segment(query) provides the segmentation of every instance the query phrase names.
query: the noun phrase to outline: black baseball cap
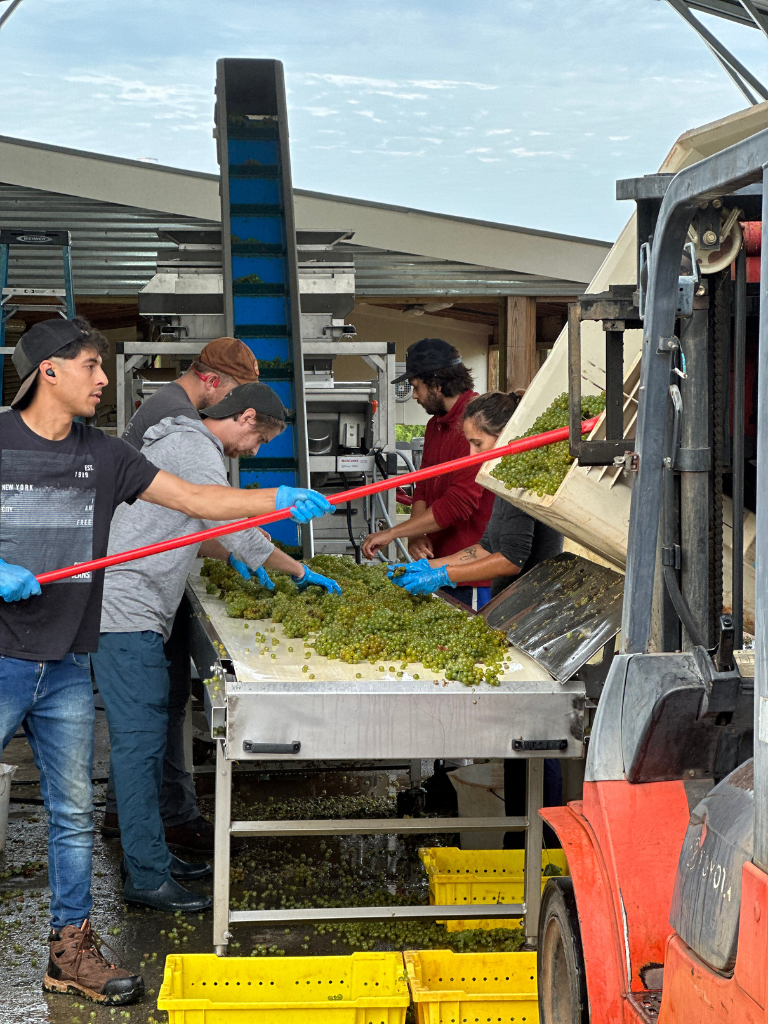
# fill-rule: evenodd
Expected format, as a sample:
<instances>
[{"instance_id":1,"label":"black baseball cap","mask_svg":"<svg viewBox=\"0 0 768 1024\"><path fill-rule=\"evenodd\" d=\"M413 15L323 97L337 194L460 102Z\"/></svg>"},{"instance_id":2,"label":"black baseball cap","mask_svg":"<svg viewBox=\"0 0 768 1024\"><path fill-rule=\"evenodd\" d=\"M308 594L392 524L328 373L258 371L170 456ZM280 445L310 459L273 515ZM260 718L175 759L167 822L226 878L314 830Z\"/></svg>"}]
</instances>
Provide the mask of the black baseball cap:
<instances>
[{"instance_id":1,"label":"black baseball cap","mask_svg":"<svg viewBox=\"0 0 768 1024\"><path fill-rule=\"evenodd\" d=\"M16 407L35 384L40 363L50 358L73 341L80 340L88 335L76 323L59 317L36 323L22 335L15 347L12 356L12 361L22 382L20 387L11 403L12 408Z\"/></svg>"},{"instance_id":2,"label":"black baseball cap","mask_svg":"<svg viewBox=\"0 0 768 1024\"><path fill-rule=\"evenodd\" d=\"M219 402L200 411L200 415L207 418L225 419L251 408L258 413L276 418L283 422L286 422L286 411L277 393L270 387L260 382L251 382L236 387L231 391Z\"/></svg>"},{"instance_id":3,"label":"black baseball cap","mask_svg":"<svg viewBox=\"0 0 768 1024\"><path fill-rule=\"evenodd\" d=\"M425 338L411 345L406 352L406 371L390 382L395 385L411 378L422 378L440 369L461 364L462 360L454 346L439 338Z\"/></svg>"}]
</instances>

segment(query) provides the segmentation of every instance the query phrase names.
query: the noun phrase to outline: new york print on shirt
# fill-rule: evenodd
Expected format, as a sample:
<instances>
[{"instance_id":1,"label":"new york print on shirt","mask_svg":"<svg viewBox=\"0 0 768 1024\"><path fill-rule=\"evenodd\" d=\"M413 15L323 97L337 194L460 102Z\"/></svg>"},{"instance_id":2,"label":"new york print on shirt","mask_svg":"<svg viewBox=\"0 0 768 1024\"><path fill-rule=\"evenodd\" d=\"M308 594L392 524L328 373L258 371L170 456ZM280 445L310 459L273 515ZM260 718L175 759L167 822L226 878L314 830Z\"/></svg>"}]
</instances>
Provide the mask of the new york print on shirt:
<instances>
[{"instance_id":1,"label":"new york print on shirt","mask_svg":"<svg viewBox=\"0 0 768 1024\"><path fill-rule=\"evenodd\" d=\"M89 454L71 455L11 450L2 450L2 483L0 487L0 558L11 564L21 565L37 574L92 559L95 492L94 458ZM71 582L91 582L91 573L85 573L71 578Z\"/></svg>"}]
</instances>

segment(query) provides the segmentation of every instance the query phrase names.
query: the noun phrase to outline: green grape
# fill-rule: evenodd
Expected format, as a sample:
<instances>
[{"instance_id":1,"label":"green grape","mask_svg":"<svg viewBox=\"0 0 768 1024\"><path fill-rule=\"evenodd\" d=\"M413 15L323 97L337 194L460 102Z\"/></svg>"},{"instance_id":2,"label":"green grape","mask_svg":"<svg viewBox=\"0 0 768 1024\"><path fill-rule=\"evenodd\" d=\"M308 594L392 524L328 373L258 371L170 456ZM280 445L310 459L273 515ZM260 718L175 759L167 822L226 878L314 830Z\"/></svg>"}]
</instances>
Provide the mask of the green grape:
<instances>
[{"instance_id":1,"label":"green grape","mask_svg":"<svg viewBox=\"0 0 768 1024\"><path fill-rule=\"evenodd\" d=\"M430 596L416 596L392 585L387 576L387 565L363 566L346 557L320 554L308 562L312 569L339 582L343 595L330 595L322 588L313 586L300 593L288 575L269 572L276 588L272 592L244 579L225 563L206 559L201 572L227 605L227 614L232 617L270 619L281 624L287 638L300 638L320 656L350 664L365 662L385 662L394 674L396 662L400 662L398 677L412 664L421 664L434 672L445 671L445 677L473 686L482 681L497 686L508 646L504 634L490 628L480 616L473 616Z\"/></svg>"},{"instance_id":2,"label":"green grape","mask_svg":"<svg viewBox=\"0 0 768 1024\"><path fill-rule=\"evenodd\" d=\"M507 489L522 488L536 493L540 496L555 494L573 461L569 454L569 441L562 441L537 449L503 457L491 475L504 483ZM567 393L562 393L535 421L533 425L522 437L526 437L568 426L569 414ZM605 410L605 392L599 395L582 396L582 419L589 419Z\"/></svg>"}]
</instances>

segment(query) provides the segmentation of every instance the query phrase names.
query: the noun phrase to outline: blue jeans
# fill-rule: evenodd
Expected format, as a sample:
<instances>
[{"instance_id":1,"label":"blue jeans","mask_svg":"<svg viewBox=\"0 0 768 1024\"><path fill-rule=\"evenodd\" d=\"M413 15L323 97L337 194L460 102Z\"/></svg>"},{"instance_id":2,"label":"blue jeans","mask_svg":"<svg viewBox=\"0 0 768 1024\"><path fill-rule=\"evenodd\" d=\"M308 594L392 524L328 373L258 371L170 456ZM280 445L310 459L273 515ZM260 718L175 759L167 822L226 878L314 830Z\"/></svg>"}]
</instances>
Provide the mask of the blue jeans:
<instances>
[{"instance_id":1,"label":"blue jeans","mask_svg":"<svg viewBox=\"0 0 768 1024\"><path fill-rule=\"evenodd\" d=\"M163 647L170 664L169 671L170 685L168 707L168 722L162 782L159 803L161 817L165 827L179 826L195 821L200 817L193 777L187 770L184 743L184 734L187 706L190 696L189 648L188 640L189 617L183 605L175 619L170 637ZM111 773L106 794L106 812L117 813L117 802Z\"/></svg>"},{"instance_id":2,"label":"blue jeans","mask_svg":"<svg viewBox=\"0 0 768 1024\"><path fill-rule=\"evenodd\" d=\"M105 705L111 744L111 776L115 789L122 847L134 887L141 889L158 889L170 876L170 853L166 844L159 806L168 723L169 687L168 661L164 653L163 636L153 631L102 633L98 652L92 656L95 680Z\"/></svg>"},{"instance_id":3,"label":"blue jeans","mask_svg":"<svg viewBox=\"0 0 768 1024\"><path fill-rule=\"evenodd\" d=\"M5 748L21 724L29 741L40 776L41 791L49 821L48 858L49 883L51 890L51 927L57 930L67 925L80 926L92 911L91 876L93 838L92 783L94 714L89 654L68 654L61 660L37 662L0 656L0 747Z\"/></svg>"}]
</instances>

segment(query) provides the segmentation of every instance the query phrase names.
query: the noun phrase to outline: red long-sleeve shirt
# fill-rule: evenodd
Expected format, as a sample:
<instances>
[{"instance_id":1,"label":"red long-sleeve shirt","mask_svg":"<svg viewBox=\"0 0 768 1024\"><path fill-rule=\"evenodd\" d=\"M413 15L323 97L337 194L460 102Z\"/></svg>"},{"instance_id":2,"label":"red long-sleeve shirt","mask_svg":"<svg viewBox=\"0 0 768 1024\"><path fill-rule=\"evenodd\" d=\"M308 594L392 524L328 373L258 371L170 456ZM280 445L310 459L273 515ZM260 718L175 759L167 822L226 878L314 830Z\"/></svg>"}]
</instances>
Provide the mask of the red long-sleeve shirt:
<instances>
[{"instance_id":1,"label":"red long-sleeve shirt","mask_svg":"<svg viewBox=\"0 0 768 1024\"><path fill-rule=\"evenodd\" d=\"M445 474L417 483L414 492L414 501L424 501L431 510L441 530L428 535L432 543L435 558L445 557L479 542L491 515L494 499L494 494L475 482L477 468L471 468ZM439 464L470 454L470 448L463 432L464 409L477 394L472 390L461 394L450 411L445 416L432 416L426 427L422 467ZM474 586L488 585L479 583Z\"/></svg>"}]
</instances>

